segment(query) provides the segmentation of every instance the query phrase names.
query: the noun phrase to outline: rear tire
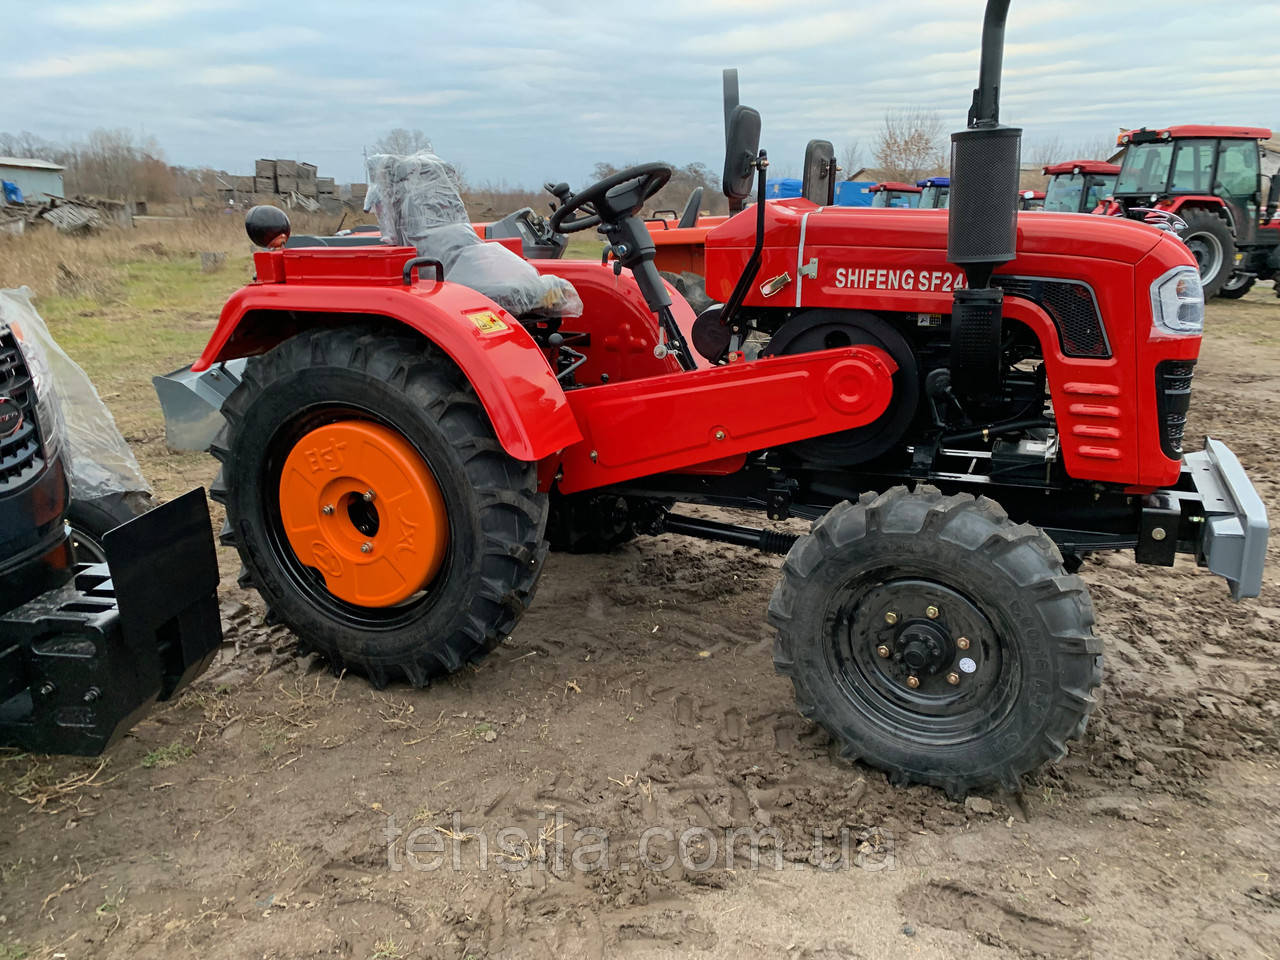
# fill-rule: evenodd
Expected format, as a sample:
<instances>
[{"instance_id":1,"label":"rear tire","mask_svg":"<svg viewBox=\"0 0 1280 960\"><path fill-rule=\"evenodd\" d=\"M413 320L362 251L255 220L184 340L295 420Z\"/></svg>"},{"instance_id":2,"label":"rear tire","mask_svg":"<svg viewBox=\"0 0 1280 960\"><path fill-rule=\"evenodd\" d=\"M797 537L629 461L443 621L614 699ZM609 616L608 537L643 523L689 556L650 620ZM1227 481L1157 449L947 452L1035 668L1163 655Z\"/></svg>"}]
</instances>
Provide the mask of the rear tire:
<instances>
[{"instance_id":1,"label":"rear tire","mask_svg":"<svg viewBox=\"0 0 1280 960\"><path fill-rule=\"evenodd\" d=\"M1188 226L1181 237L1196 258L1200 273L1205 301L1209 300L1219 295L1235 270L1235 243L1229 226L1223 218L1208 210L1196 209L1186 213L1183 217Z\"/></svg>"},{"instance_id":2,"label":"rear tire","mask_svg":"<svg viewBox=\"0 0 1280 960\"><path fill-rule=\"evenodd\" d=\"M303 647L324 656L334 668L361 671L377 688L399 678L421 687L432 677L453 672L495 647L512 629L532 599L545 556L546 495L538 492L536 464L513 459L504 452L476 395L462 372L429 342L413 335L361 327L306 331L248 364L241 384L223 406L226 424L210 451L223 463L210 495L228 509L222 542L237 547L244 565L241 583L259 590L273 618L291 628ZM407 440L435 479L447 517L448 547L437 573L413 596L392 606L363 606L330 592L325 574L301 561L283 528L280 481L289 454L316 426L353 420L373 422ZM357 472L358 464L339 460L337 470Z\"/></svg>"},{"instance_id":3,"label":"rear tire","mask_svg":"<svg viewBox=\"0 0 1280 960\"><path fill-rule=\"evenodd\" d=\"M843 754L886 771L894 784L923 783L942 787L953 797L994 783L1016 790L1021 776L1066 754L1066 742L1082 735L1101 677L1101 642L1092 634L1093 610L1083 580L1065 573L1057 547L1036 527L1014 524L994 501L964 495L944 496L934 488L898 488L833 507L789 552L769 607L769 621L779 630L773 660L778 671L792 680L800 713L824 726L841 745Z\"/></svg>"}]
</instances>

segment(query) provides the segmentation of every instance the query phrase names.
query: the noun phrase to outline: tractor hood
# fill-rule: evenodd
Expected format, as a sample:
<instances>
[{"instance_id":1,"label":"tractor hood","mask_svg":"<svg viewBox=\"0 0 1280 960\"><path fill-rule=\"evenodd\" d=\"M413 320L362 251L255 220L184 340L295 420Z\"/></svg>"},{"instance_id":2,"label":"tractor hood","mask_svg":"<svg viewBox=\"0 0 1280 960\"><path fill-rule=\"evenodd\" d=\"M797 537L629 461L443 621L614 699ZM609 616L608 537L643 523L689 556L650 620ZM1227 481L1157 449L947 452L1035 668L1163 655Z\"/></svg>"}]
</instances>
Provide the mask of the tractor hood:
<instances>
[{"instance_id":1,"label":"tractor hood","mask_svg":"<svg viewBox=\"0 0 1280 960\"><path fill-rule=\"evenodd\" d=\"M819 207L801 197L769 202L766 211L766 234L769 246L826 247L890 248L900 250L947 250L948 211L829 207ZM1135 265L1163 239L1163 232L1148 225L1124 219L1075 214L1037 212L1034 216L1018 218L1017 249L1020 257L1026 254L1080 256L1086 249L1089 257ZM755 238L755 211L747 210L707 233L706 253L710 259L716 249L751 248Z\"/></svg>"}]
</instances>

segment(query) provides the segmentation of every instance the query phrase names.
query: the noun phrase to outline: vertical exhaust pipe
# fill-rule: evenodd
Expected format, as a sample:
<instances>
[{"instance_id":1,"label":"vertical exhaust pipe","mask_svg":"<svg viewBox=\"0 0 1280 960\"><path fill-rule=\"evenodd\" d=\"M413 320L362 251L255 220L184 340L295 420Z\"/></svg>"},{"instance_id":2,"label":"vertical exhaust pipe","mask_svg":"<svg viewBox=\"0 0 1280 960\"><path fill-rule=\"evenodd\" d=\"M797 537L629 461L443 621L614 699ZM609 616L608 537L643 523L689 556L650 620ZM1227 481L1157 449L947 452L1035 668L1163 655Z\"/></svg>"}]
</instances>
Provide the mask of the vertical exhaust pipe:
<instances>
[{"instance_id":1,"label":"vertical exhaust pipe","mask_svg":"<svg viewBox=\"0 0 1280 960\"><path fill-rule=\"evenodd\" d=\"M999 114L1005 27L1010 0L988 0L983 25L980 72L965 130L951 136L951 186L948 233L948 260L966 272L967 289L957 290L953 297L951 374L953 388L962 399L980 405L984 400L999 398L1003 369L1001 358L1002 292L990 284L995 268L1016 258L1017 197L1020 175L1021 129L1000 125Z\"/></svg>"}]
</instances>

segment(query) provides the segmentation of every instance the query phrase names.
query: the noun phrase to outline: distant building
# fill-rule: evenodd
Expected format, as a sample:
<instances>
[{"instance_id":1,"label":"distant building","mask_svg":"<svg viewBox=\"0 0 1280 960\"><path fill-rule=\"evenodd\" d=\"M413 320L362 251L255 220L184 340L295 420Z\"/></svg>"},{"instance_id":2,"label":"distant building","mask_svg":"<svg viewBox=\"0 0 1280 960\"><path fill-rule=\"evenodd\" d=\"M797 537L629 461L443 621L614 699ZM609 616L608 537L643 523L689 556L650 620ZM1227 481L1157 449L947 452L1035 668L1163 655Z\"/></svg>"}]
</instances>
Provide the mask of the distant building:
<instances>
[{"instance_id":1,"label":"distant building","mask_svg":"<svg viewBox=\"0 0 1280 960\"><path fill-rule=\"evenodd\" d=\"M64 167L46 160L26 158L0 157L0 180L8 181L16 184L21 191L26 202L40 201L48 197L64 198L63 173Z\"/></svg>"}]
</instances>

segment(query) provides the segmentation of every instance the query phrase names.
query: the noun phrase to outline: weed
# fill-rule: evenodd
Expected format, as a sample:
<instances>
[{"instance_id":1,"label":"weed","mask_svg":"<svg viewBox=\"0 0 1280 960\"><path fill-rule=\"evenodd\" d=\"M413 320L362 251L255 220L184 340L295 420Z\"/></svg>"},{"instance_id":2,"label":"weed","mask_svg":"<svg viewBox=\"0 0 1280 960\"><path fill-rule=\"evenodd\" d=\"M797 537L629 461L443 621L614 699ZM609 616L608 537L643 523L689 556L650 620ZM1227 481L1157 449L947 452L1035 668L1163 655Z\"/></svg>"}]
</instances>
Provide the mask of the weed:
<instances>
[{"instance_id":1,"label":"weed","mask_svg":"<svg viewBox=\"0 0 1280 960\"><path fill-rule=\"evenodd\" d=\"M194 753L191 747L178 743L174 743L167 746L159 747L147 753L141 761L141 766L148 769L160 769L174 766L191 757Z\"/></svg>"},{"instance_id":2,"label":"weed","mask_svg":"<svg viewBox=\"0 0 1280 960\"><path fill-rule=\"evenodd\" d=\"M370 960L400 960L404 955L401 951L401 947L392 939L388 937L374 943L374 953L370 955Z\"/></svg>"}]
</instances>

